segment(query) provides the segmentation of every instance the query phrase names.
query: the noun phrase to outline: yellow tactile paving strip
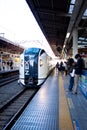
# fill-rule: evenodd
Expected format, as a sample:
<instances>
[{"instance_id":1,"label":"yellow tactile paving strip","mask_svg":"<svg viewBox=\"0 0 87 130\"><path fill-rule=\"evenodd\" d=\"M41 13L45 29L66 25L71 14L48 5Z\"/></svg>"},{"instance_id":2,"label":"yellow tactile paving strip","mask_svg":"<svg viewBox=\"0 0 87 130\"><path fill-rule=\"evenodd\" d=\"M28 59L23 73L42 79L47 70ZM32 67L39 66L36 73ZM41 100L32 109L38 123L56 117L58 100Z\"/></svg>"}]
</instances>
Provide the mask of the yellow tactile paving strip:
<instances>
[{"instance_id":1,"label":"yellow tactile paving strip","mask_svg":"<svg viewBox=\"0 0 87 130\"><path fill-rule=\"evenodd\" d=\"M68 104L65 93L64 88L63 80L61 74L59 74L59 130L74 130L73 124L71 118L69 109Z\"/></svg>"}]
</instances>

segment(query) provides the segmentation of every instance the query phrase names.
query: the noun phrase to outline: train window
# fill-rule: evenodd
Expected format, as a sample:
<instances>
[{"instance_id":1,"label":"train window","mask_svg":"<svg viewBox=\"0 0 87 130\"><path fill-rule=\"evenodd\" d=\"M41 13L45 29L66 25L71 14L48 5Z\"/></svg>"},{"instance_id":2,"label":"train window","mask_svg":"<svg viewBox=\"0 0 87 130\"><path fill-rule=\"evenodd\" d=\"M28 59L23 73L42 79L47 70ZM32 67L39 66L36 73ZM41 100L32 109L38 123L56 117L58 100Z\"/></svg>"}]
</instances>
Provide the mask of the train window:
<instances>
[{"instance_id":1,"label":"train window","mask_svg":"<svg viewBox=\"0 0 87 130\"><path fill-rule=\"evenodd\" d=\"M38 48L29 48L25 50L24 49L24 54L30 54L39 53L40 49Z\"/></svg>"},{"instance_id":2,"label":"train window","mask_svg":"<svg viewBox=\"0 0 87 130\"><path fill-rule=\"evenodd\" d=\"M46 51L43 50L41 50L40 55L41 55Z\"/></svg>"},{"instance_id":3,"label":"train window","mask_svg":"<svg viewBox=\"0 0 87 130\"><path fill-rule=\"evenodd\" d=\"M25 61L29 61L29 56L25 56Z\"/></svg>"},{"instance_id":4,"label":"train window","mask_svg":"<svg viewBox=\"0 0 87 130\"><path fill-rule=\"evenodd\" d=\"M34 59L35 55L29 55L29 59L31 60Z\"/></svg>"}]
</instances>

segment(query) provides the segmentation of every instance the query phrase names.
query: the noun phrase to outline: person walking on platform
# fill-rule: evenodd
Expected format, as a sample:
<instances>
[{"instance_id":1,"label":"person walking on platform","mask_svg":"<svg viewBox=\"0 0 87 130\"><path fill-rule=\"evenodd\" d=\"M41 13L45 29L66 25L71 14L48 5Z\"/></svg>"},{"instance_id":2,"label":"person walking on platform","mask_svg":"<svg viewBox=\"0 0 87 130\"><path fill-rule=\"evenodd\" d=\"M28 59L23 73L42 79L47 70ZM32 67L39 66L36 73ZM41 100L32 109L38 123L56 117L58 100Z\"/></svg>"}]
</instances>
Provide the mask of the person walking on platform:
<instances>
[{"instance_id":1,"label":"person walking on platform","mask_svg":"<svg viewBox=\"0 0 87 130\"><path fill-rule=\"evenodd\" d=\"M74 60L75 59L71 58L69 60L70 68L69 72L70 76L70 78L68 90L71 91L72 91L74 83L75 70L74 65L75 65Z\"/></svg>"},{"instance_id":2,"label":"person walking on platform","mask_svg":"<svg viewBox=\"0 0 87 130\"><path fill-rule=\"evenodd\" d=\"M59 63L57 62L56 67L58 70L59 64Z\"/></svg>"},{"instance_id":3,"label":"person walking on platform","mask_svg":"<svg viewBox=\"0 0 87 130\"><path fill-rule=\"evenodd\" d=\"M82 70L85 66L84 61L81 56L80 54L76 54L75 57L75 58L77 61L75 65L75 81L74 79L75 82L73 92L73 94L77 94L78 89L78 85L79 77L80 77L82 73Z\"/></svg>"}]
</instances>

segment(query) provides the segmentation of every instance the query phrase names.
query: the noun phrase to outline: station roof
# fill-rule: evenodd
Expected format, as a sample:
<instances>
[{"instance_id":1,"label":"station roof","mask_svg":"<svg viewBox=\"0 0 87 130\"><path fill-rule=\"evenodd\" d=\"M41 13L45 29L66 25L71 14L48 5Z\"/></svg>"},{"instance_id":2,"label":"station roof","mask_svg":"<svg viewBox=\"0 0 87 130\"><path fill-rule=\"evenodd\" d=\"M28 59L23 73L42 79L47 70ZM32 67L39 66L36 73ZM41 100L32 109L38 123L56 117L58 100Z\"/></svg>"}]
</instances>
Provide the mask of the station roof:
<instances>
[{"instance_id":1,"label":"station roof","mask_svg":"<svg viewBox=\"0 0 87 130\"><path fill-rule=\"evenodd\" d=\"M52 49L56 56L60 55L62 51L63 46L65 45L66 47L65 46L66 53L71 52L69 51L72 47L72 33L74 28L78 28L78 46L80 46L79 51L81 52L85 51L83 52L87 53L87 16L86 12L87 4L87 0L26 0L37 21L44 34L48 41ZM68 32L69 34L68 38L66 38Z\"/></svg>"},{"instance_id":2,"label":"station roof","mask_svg":"<svg viewBox=\"0 0 87 130\"><path fill-rule=\"evenodd\" d=\"M24 48L20 46L15 44L9 40L0 36L0 54L4 54L2 53L5 52L15 54L21 54L23 52Z\"/></svg>"}]
</instances>

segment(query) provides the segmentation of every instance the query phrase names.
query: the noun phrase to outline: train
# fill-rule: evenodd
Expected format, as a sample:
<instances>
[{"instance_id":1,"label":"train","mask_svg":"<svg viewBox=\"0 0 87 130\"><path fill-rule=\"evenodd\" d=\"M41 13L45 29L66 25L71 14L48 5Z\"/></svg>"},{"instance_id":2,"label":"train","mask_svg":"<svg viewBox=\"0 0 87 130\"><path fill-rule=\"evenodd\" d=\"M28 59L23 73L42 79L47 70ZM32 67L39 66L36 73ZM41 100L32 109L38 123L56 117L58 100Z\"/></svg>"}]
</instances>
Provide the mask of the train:
<instances>
[{"instance_id":1,"label":"train","mask_svg":"<svg viewBox=\"0 0 87 130\"><path fill-rule=\"evenodd\" d=\"M30 48L25 49L23 53L20 56L19 74L19 78L18 83L23 85L24 86L39 86L43 83L54 68L55 66L52 61L52 58L48 55L44 49L32 47Z\"/></svg>"}]
</instances>

